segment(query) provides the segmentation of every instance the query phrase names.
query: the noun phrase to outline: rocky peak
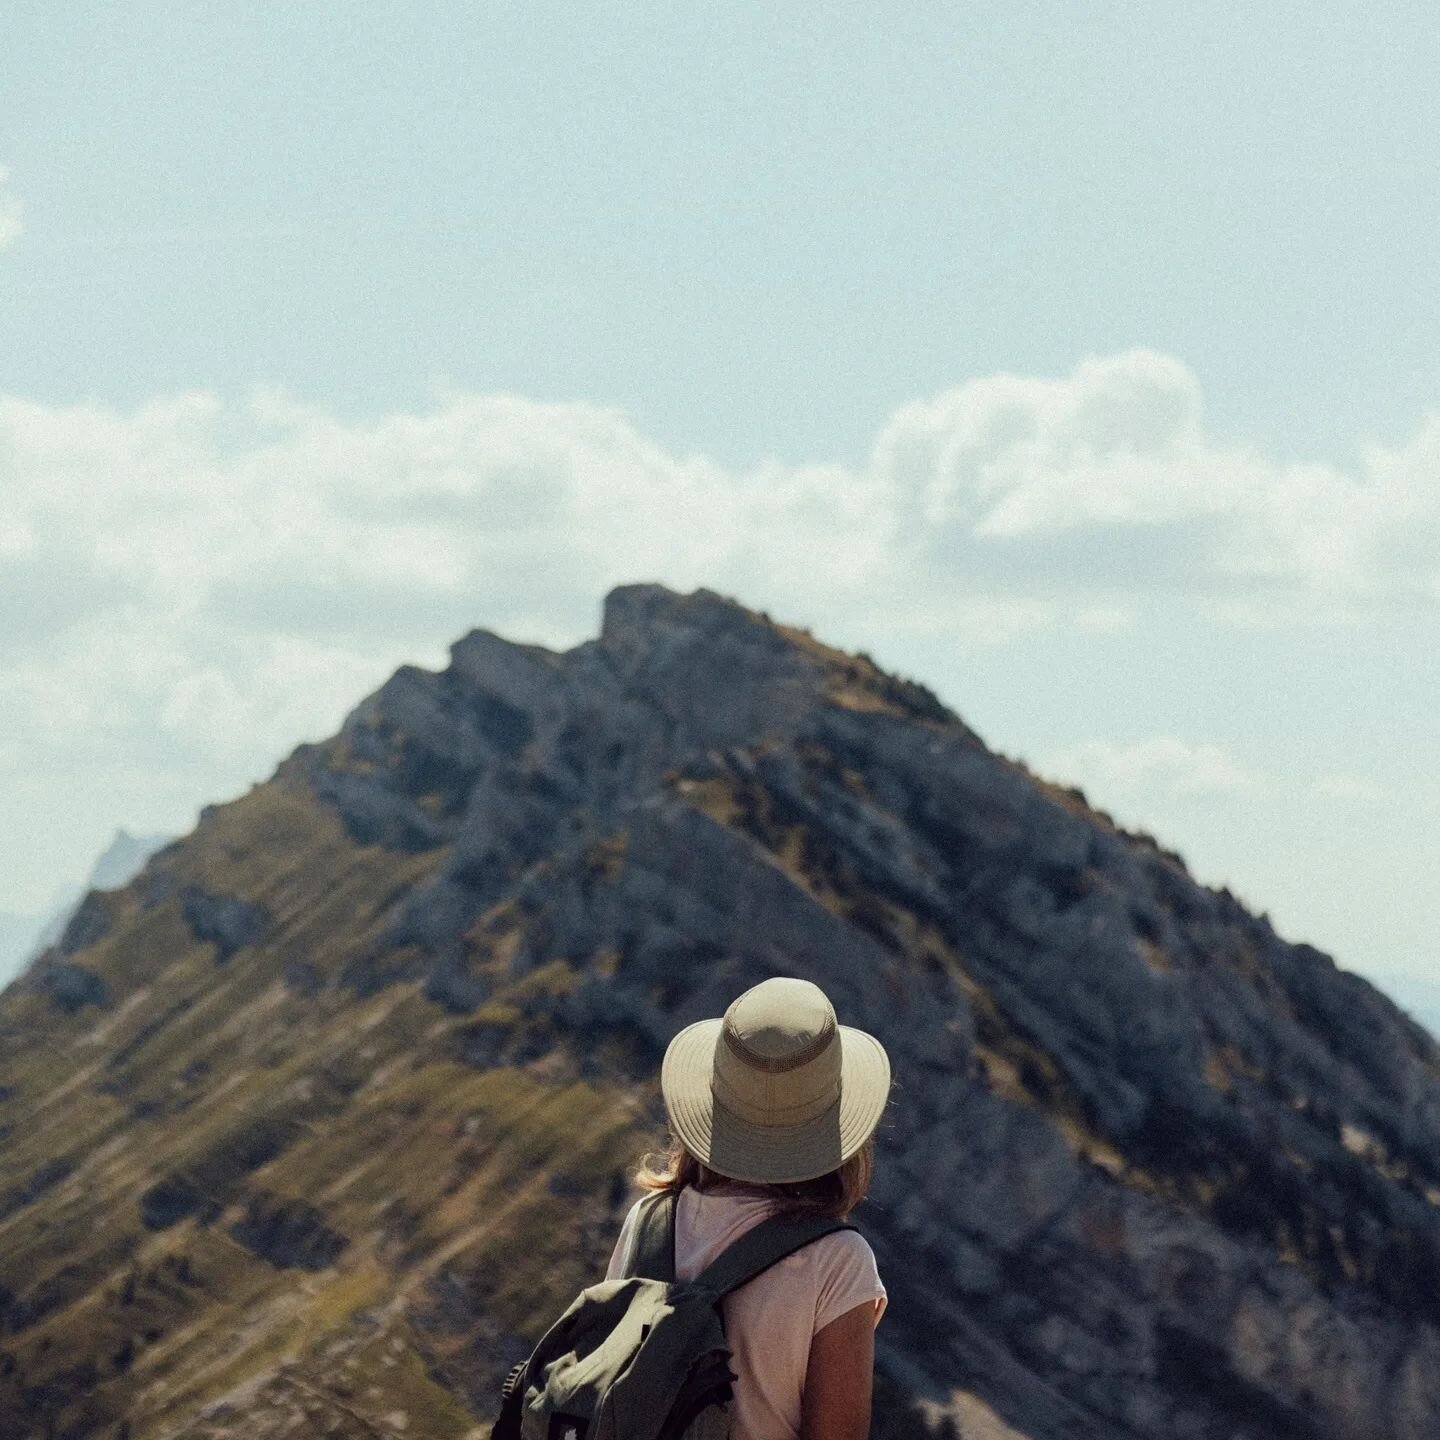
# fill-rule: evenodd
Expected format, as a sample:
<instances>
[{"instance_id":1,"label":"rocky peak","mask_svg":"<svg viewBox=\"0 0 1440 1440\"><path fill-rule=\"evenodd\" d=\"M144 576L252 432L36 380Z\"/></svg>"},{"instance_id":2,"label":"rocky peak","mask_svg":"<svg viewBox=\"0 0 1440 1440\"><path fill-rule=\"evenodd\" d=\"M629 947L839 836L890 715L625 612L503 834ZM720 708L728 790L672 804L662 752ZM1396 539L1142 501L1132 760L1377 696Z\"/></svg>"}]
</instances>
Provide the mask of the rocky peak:
<instances>
[{"instance_id":1,"label":"rocky peak","mask_svg":"<svg viewBox=\"0 0 1440 1440\"><path fill-rule=\"evenodd\" d=\"M778 629L768 618L704 587L685 595L655 582L617 586L604 597L599 643L622 673L649 669L673 651L700 645L727 645L742 654L747 648L760 655L786 648Z\"/></svg>"},{"instance_id":2,"label":"rocky peak","mask_svg":"<svg viewBox=\"0 0 1440 1440\"><path fill-rule=\"evenodd\" d=\"M524 710L536 710L559 682L564 657L539 645L514 643L484 629L476 628L449 646L450 671L479 690Z\"/></svg>"},{"instance_id":3,"label":"rocky peak","mask_svg":"<svg viewBox=\"0 0 1440 1440\"><path fill-rule=\"evenodd\" d=\"M683 596L658 585L635 585L616 588L606 597L601 635L593 650L584 646L575 656L579 672L589 673L589 662L600 656L629 695L643 697L671 729L671 748L677 752L753 742L766 733L790 733L803 716L825 701L829 675L818 648L806 650L795 633L786 633L771 620L707 589Z\"/></svg>"}]
</instances>

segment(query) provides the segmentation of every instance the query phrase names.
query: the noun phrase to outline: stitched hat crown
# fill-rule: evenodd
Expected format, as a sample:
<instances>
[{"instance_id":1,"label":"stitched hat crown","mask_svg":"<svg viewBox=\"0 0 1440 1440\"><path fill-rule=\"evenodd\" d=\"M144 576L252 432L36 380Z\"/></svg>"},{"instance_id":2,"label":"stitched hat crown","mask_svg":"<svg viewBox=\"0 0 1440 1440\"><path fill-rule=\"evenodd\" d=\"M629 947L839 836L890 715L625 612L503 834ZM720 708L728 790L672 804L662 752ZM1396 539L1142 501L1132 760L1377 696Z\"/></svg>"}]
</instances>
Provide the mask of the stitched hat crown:
<instances>
[{"instance_id":1,"label":"stitched hat crown","mask_svg":"<svg viewBox=\"0 0 1440 1440\"><path fill-rule=\"evenodd\" d=\"M715 1104L751 1123L776 1128L805 1124L839 1102L842 1067L841 1043L835 1012L824 992L808 981L776 976L738 997L725 1012L714 1057L713 1087Z\"/></svg>"}]
</instances>

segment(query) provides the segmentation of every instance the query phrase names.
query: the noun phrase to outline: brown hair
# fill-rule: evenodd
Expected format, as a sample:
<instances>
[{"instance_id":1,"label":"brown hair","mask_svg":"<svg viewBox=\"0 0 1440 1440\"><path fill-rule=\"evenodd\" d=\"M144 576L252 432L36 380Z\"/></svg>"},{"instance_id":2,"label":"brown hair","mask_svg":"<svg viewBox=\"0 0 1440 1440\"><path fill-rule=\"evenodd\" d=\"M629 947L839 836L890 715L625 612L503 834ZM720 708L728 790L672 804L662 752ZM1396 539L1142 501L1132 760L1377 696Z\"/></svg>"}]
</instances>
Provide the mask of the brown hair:
<instances>
[{"instance_id":1,"label":"brown hair","mask_svg":"<svg viewBox=\"0 0 1440 1440\"><path fill-rule=\"evenodd\" d=\"M736 1183L775 1196L780 1209L845 1218L866 1195L872 1178L874 1158L873 1137L868 1137L859 1150L837 1168L818 1177L800 1182L776 1183L736 1182L701 1163L677 1136L672 1138L667 1151L643 1155L633 1181L648 1191L678 1191L688 1184L701 1191L717 1184Z\"/></svg>"}]
</instances>

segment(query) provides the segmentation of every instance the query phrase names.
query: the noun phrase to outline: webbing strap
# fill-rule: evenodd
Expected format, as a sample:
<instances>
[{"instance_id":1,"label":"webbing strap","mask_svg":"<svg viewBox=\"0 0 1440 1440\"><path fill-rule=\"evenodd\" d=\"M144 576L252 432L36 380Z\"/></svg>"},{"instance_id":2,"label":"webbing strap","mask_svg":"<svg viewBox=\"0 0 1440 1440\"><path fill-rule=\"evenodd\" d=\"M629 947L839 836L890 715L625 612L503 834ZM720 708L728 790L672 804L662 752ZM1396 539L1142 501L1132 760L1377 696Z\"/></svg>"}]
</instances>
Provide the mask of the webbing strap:
<instances>
[{"instance_id":1,"label":"webbing strap","mask_svg":"<svg viewBox=\"0 0 1440 1440\"><path fill-rule=\"evenodd\" d=\"M724 1295L740 1287L775 1263L825 1235L842 1230L858 1230L853 1224L831 1217L790 1213L775 1214L751 1227L722 1252L697 1276L695 1282ZM677 1193L669 1190L644 1197L637 1212L626 1275L669 1281L675 1280L674 1236Z\"/></svg>"},{"instance_id":2,"label":"webbing strap","mask_svg":"<svg viewBox=\"0 0 1440 1440\"><path fill-rule=\"evenodd\" d=\"M832 1217L798 1215L781 1213L769 1217L750 1228L715 1258L696 1279L698 1283L725 1295L738 1288L780 1260L827 1234L842 1230L857 1230L856 1226Z\"/></svg>"},{"instance_id":3,"label":"webbing strap","mask_svg":"<svg viewBox=\"0 0 1440 1440\"><path fill-rule=\"evenodd\" d=\"M629 1259L625 1272L627 1276L637 1276L669 1282L675 1280L674 1236L675 1193L666 1191L655 1193L642 1199L637 1212Z\"/></svg>"}]
</instances>

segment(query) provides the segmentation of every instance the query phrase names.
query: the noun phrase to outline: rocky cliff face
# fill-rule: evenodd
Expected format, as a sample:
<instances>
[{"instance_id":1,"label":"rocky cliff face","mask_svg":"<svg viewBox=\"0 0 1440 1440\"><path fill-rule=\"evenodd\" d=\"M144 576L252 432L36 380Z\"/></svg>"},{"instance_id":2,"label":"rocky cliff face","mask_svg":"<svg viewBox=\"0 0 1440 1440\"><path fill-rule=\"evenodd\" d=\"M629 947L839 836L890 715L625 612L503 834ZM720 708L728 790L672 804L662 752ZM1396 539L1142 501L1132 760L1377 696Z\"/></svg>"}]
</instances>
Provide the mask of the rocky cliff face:
<instances>
[{"instance_id":1,"label":"rocky cliff face","mask_svg":"<svg viewBox=\"0 0 1440 1440\"><path fill-rule=\"evenodd\" d=\"M655 1071L668 1036L774 972L811 977L891 1051L897 1085L881 1132L875 1190L859 1214L893 1297L879 1339L878 1435L1395 1440L1440 1434L1440 1047L1375 989L1190 877L1179 857L993 751L926 691L712 594L634 585L608 596L601 636L562 655L472 631L440 674L404 666L323 744L300 746L265 784L203 817L120 892L91 894L59 942L0 1003L0 1411L16 1436L483 1435L496 1380L609 1253L636 1151L661 1137Z\"/></svg>"}]
</instances>

